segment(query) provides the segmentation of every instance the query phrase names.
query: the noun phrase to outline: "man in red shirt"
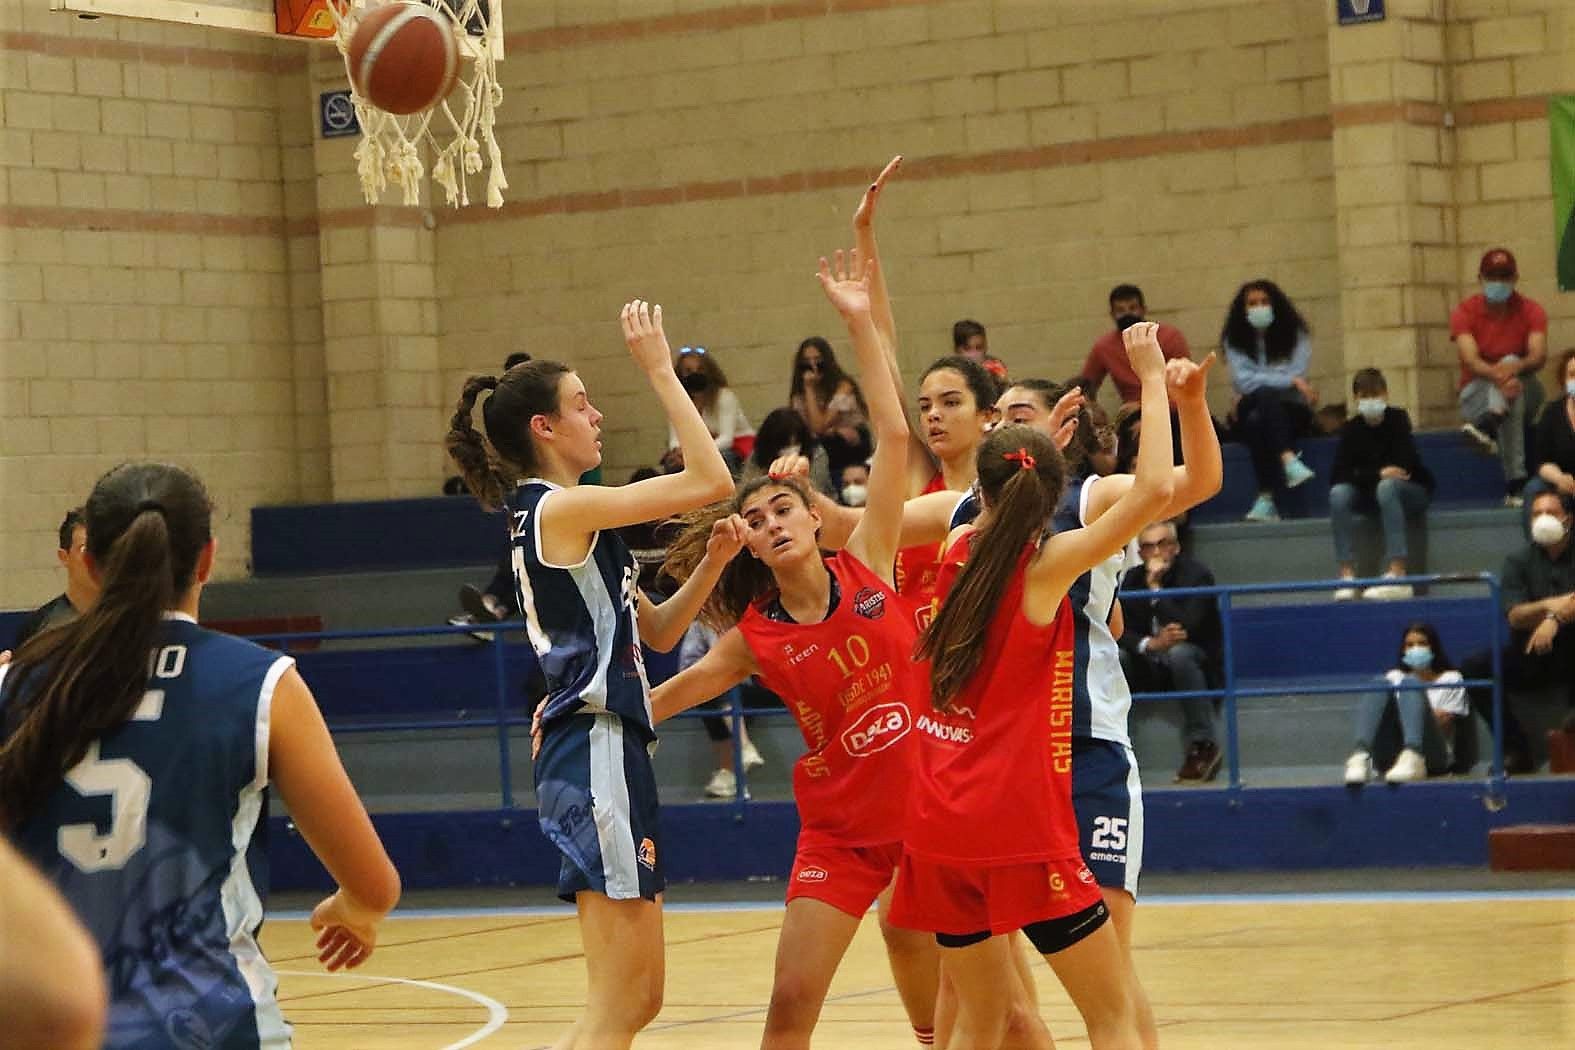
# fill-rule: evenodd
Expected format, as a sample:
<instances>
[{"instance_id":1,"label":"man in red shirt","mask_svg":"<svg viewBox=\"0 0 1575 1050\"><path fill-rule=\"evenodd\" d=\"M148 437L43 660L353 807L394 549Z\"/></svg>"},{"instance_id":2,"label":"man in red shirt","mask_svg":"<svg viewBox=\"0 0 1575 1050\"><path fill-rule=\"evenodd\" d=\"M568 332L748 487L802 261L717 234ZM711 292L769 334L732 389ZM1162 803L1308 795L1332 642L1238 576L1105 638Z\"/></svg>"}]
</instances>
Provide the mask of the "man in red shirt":
<instances>
[{"instance_id":1,"label":"man in red shirt","mask_svg":"<svg viewBox=\"0 0 1575 1050\"><path fill-rule=\"evenodd\" d=\"M1128 328L1146 319L1146 307L1141 289L1132 284L1120 284L1109 293L1109 313L1116 326L1095 341L1083 366L1081 376L1090 383L1086 392L1090 398L1094 397L1107 374L1114 381L1122 404L1136 404L1139 400L1141 383L1128 362L1122 334ZM1177 328L1159 322L1157 337L1165 359L1190 358L1190 349L1184 336Z\"/></svg>"},{"instance_id":2,"label":"man in red shirt","mask_svg":"<svg viewBox=\"0 0 1575 1050\"><path fill-rule=\"evenodd\" d=\"M1478 271L1483 290L1460 303L1451 314L1451 334L1457 345L1461 367L1459 400L1465 436L1484 454L1499 456L1505 473L1507 505L1519 506L1526 477L1525 426L1535 402L1540 403L1541 389L1535 375L1546 361L1547 315L1542 306L1514 290L1519 271L1514 257L1507 249L1493 248L1483 255Z\"/></svg>"}]
</instances>

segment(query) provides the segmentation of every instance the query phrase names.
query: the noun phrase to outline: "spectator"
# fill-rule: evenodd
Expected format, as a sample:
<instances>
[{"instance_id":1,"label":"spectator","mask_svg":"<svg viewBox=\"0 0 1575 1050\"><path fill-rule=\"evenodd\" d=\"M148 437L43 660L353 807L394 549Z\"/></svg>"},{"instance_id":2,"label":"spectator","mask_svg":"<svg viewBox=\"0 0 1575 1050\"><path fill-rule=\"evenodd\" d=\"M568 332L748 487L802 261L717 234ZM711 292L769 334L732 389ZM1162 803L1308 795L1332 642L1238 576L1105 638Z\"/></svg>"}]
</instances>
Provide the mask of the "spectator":
<instances>
[{"instance_id":1,"label":"spectator","mask_svg":"<svg viewBox=\"0 0 1575 1050\"><path fill-rule=\"evenodd\" d=\"M1116 327L1095 339L1080 374L1087 383L1085 391L1090 400L1094 398L1107 375L1112 379L1122 404L1136 404L1139 399L1140 384L1128 361L1121 334L1129 327L1146 319L1146 306L1141 288L1131 284L1119 284L1108 295L1109 313ZM1159 322L1158 339L1165 359L1187 358L1191 356L1187 341L1178 328Z\"/></svg>"},{"instance_id":2,"label":"spectator","mask_svg":"<svg viewBox=\"0 0 1575 1050\"><path fill-rule=\"evenodd\" d=\"M1284 292L1270 280L1258 279L1244 284L1233 299L1221 335L1237 398L1234 410L1236 439L1249 446L1259 496L1246 516L1248 521L1273 521L1279 518L1273 492L1281 485L1294 489L1315 476L1299 457L1294 444L1309 428L1319 394L1307 379L1311 353L1310 331L1305 321Z\"/></svg>"},{"instance_id":3,"label":"spectator","mask_svg":"<svg viewBox=\"0 0 1575 1050\"><path fill-rule=\"evenodd\" d=\"M846 506L855 507L862 507L866 505L870 469L868 463L857 463L849 465L843 469L837 494L839 502Z\"/></svg>"},{"instance_id":4,"label":"spectator","mask_svg":"<svg viewBox=\"0 0 1575 1050\"><path fill-rule=\"evenodd\" d=\"M1502 657L1503 683L1505 691L1536 689L1556 685L1563 688L1567 705L1575 705L1575 590L1575 548L1570 535L1573 501L1557 492L1540 492L1532 502L1531 544L1506 556L1501 575L1501 594L1511 635ZM1516 773L1533 771L1528 738L1506 697L1504 712L1504 750L1506 771ZM1467 658L1460 667L1467 680L1492 678L1491 652L1478 651ZM1492 690L1480 687L1469 689L1472 707L1492 725ZM1575 717L1565 717L1564 729L1575 729Z\"/></svg>"},{"instance_id":5,"label":"spectator","mask_svg":"<svg viewBox=\"0 0 1575 1050\"><path fill-rule=\"evenodd\" d=\"M66 588L64 592L28 615L18 628L14 648L18 649L30 639L43 631L74 619L89 607L97 597L99 588L86 564L86 531L83 507L76 507L67 512L59 528L57 558L66 573Z\"/></svg>"},{"instance_id":6,"label":"spectator","mask_svg":"<svg viewBox=\"0 0 1575 1050\"><path fill-rule=\"evenodd\" d=\"M744 414L736 395L729 387L725 374L706 348L686 346L680 349L674 370L699 411L730 469L736 476L753 447L755 431ZM683 470L683 457L676 432L669 425L669 445L661 463L668 472Z\"/></svg>"},{"instance_id":7,"label":"spectator","mask_svg":"<svg viewBox=\"0 0 1575 1050\"><path fill-rule=\"evenodd\" d=\"M1423 517L1436 482L1421 459L1412 436L1411 422L1406 411L1389 405L1386 381L1378 368L1363 368L1354 376L1352 389L1359 413L1342 426L1331 473L1330 506L1335 551L1340 579L1354 579L1356 572L1352 541L1356 514L1378 512L1382 523L1387 561L1385 577L1407 576L1407 521ZM1363 597L1381 600L1413 597L1410 585L1387 584L1368 588ZM1336 590L1336 601L1357 598L1356 588L1346 587Z\"/></svg>"},{"instance_id":8,"label":"spectator","mask_svg":"<svg viewBox=\"0 0 1575 1050\"><path fill-rule=\"evenodd\" d=\"M834 492L833 474L830 469L825 448L814 441L807 422L794 408L776 408L766 415L757 432L754 447L744 465L741 480L745 482L767 473L772 462L779 456L804 455L811 463L809 480L816 489L829 495Z\"/></svg>"},{"instance_id":9,"label":"spectator","mask_svg":"<svg viewBox=\"0 0 1575 1050\"><path fill-rule=\"evenodd\" d=\"M983 325L971 319L963 319L954 323L952 331L955 354L965 357L980 365L999 382L1005 382L1009 376L1004 362L989 353L987 332Z\"/></svg>"},{"instance_id":10,"label":"spectator","mask_svg":"<svg viewBox=\"0 0 1575 1050\"><path fill-rule=\"evenodd\" d=\"M814 440L825 450L830 477L835 477L846 464L866 460L872 451L866 404L857 382L840 368L831 345L818 335L804 339L796 351L790 385L789 405L804 419Z\"/></svg>"},{"instance_id":11,"label":"spectator","mask_svg":"<svg viewBox=\"0 0 1575 1050\"><path fill-rule=\"evenodd\" d=\"M707 715L701 719L713 747L716 766L704 789L704 795L713 798L734 798L738 792L738 780L735 772L732 739L732 718L721 715ZM687 630L680 644L677 669L680 673L697 663L717 642L720 633L696 619ZM742 765L745 771L764 765L764 760L750 739L747 722L741 720L739 724ZM730 695L724 694L707 703L709 709L728 711ZM743 796L750 797L746 788Z\"/></svg>"},{"instance_id":12,"label":"spectator","mask_svg":"<svg viewBox=\"0 0 1575 1050\"><path fill-rule=\"evenodd\" d=\"M1347 421L1348 415L1348 406L1343 402L1322 405L1315 413L1314 418L1313 429L1319 435L1332 437L1337 435Z\"/></svg>"},{"instance_id":13,"label":"spectator","mask_svg":"<svg viewBox=\"0 0 1575 1050\"><path fill-rule=\"evenodd\" d=\"M1221 630L1216 600L1209 596L1166 598L1161 593L1168 589L1213 586L1216 581L1209 568L1183 554L1174 523L1160 522L1147 526L1139 535L1139 554L1143 563L1127 571L1120 592L1124 632L1120 642L1121 665L1134 692L1194 692L1208 690L1221 661ZM1175 778L1182 782L1203 782L1215 778L1222 760L1213 722L1218 700L1193 698L1180 700L1186 754Z\"/></svg>"},{"instance_id":14,"label":"spectator","mask_svg":"<svg viewBox=\"0 0 1575 1050\"><path fill-rule=\"evenodd\" d=\"M1575 497L1575 349L1569 349L1561 356L1558 371L1562 396L1559 400L1548 404L1538 421L1535 443L1535 470L1524 491L1528 503L1534 502L1535 496L1545 491L1555 491L1567 497ZM1526 525L1529 534L1531 515L1528 507Z\"/></svg>"},{"instance_id":15,"label":"spectator","mask_svg":"<svg viewBox=\"0 0 1575 1050\"><path fill-rule=\"evenodd\" d=\"M1541 305L1514 290L1519 271L1513 254L1497 247L1483 254L1478 270L1483 290L1460 303L1451 314L1451 334L1457 345L1461 368L1459 399L1463 434L1481 453L1499 456L1505 474L1505 505L1522 506L1521 490L1526 480L1525 427L1541 398L1541 386L1535 375L1546 360L1547 314Z\"/></svg>"},{"instance_id":16,"label":"spectator","mask_svg":"<svg viewBox=\"0 0 1575 1050\"><path fill-rule=\"evenodd\" d=\"M1362 785L1372 778L1376 768L1385 770L1384 779L1390 783L1414 781L1448 772L1452 764L1456 723L1472 716L1460 672L1451 665L1436 629L1427 622L1415 622L1404 630L1395 666L1384 674L1391 689L1366 695L1361 700L1356 712L1355 749L1346 761L1345 784ZM1425 690L1404 690L1397 687L1420 684L1430 686Z\"/></svg>"}]
</instances>

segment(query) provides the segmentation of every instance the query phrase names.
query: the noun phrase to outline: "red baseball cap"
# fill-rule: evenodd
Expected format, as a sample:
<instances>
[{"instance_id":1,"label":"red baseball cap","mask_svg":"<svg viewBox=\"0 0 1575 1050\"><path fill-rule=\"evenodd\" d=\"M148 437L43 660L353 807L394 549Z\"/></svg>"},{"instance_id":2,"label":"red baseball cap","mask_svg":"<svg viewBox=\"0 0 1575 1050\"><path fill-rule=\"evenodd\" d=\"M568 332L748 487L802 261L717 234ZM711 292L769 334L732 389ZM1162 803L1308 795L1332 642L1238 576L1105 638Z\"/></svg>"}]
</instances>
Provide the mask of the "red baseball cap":
<instances>
[{"instance_id":1,"label":"red baseball cap","mask_svg":"<svg viewBox=\"0 0 1575 1050\"><path fill-rule=\"evenodd\" d=\"M1515 257L1507 249L1495 248L1488 251L1482 256L1479 268L1479 276L1500 279L1518 277L1518 271Z\"/></svg>"}]
</instances>

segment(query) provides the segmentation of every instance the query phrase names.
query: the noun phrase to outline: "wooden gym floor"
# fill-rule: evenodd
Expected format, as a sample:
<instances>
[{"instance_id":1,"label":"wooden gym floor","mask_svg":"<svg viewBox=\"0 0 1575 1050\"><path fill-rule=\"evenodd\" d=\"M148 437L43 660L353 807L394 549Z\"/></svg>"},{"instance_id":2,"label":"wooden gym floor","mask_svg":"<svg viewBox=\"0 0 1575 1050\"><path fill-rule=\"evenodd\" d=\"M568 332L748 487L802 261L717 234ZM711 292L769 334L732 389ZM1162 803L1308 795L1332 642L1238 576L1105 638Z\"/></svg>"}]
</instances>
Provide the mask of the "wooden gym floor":
<instances>
[{"instance_id":1,"label":"wooden gym floor","mask_svg":"<svg viewBox=\"0 0 1575 1050\"><path fill-rule=\"evenodd\" d=\"M1406 1050L1548 1048L1575 1045L1575 895L1537 894L1394 895L1388 898L1155 899L1138 908L1137 962L1161 1027L1162 1045L1173 1050L1270 1047L1279 1050ZM575 920L570 912L480 911L391 919L364 974L324 975L311 954L311 932L300 918L273 919L265 926L263 945L281 973L281 998L300 1050L440 1050L547 1047L577 1015L585 981ZM727 905L667 912L667 1002L656 1023L636 1040L637 1048L699 1050L758 1046L781 909ZM867 918L834 983L817 1034L818 1047L904 1050L915 1046L887 968L873 916ZM1036 963L1042 1012L1061 1046L1088 1045L1078 1017L1046 966Z\"/></svg>"}]
</instances>

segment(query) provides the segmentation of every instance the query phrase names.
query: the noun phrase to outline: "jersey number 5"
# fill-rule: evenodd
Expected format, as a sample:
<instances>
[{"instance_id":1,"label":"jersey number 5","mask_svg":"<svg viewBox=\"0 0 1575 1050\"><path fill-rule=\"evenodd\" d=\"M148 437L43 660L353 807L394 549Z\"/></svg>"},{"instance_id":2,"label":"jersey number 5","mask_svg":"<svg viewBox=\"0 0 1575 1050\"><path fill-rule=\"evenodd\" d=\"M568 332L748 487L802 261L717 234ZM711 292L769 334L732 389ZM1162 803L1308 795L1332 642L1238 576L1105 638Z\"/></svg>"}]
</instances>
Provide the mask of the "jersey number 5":
<instances>
[{"instance_id":1,"label":"jersey number 5","mask_svg":"<svg viewBox=\"0 0 1575 1050\"><path fill-rule=\"evenodd\" d=\"M80 762L67 773L66 780L82 797L110 796L111 820L108 832L101 834L93 822L65 825L58 830L57 847L61 855L86 874L120 869L145 845L147 813L151 797L152 780L131 758L101 759L100 742L95 739ZM184 667L186 646L169 646L155 653L152 671L156 678L177 678ZM130 720L134 721L155 721L161 717L165 695L163 690L147 690Z\"/></svg>"}]
</instances>

